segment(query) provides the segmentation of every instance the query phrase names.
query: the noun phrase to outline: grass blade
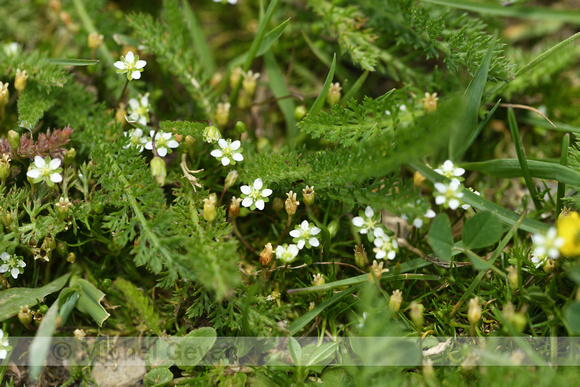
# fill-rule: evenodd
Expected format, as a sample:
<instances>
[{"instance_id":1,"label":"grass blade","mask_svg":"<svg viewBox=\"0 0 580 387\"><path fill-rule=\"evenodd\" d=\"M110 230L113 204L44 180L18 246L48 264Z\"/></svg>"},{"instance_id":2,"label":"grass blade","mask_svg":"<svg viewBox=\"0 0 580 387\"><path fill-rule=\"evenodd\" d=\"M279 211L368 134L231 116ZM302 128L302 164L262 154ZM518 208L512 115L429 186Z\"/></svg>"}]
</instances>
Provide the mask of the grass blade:
<instances>
[{"instance_id":1,"label":"grass blade","mask_svg":"<svg viewBox=\"0 0 580 387\"><path fill-rule=\"evenodd\" d=\"M99 63L99 60L93 59L66 59L52 58L54 59L49 59L49 62L56 65L71 66L90 66Z\"/></svg>"},{"instance_id":2,"label":"grass blade","mask_svg":"<svg viewBox=\"0 0 580 387\"><path fill-rule=\"evenodd\" d=\"M189 26L189 32L195 49L194 51L204 70L205 75L209 77L216 71L217 67L211 51L202 30L198 20L188 1L182 1L184 17Z\"/></svg>"},{"instance_id":3,"label":"grass blade","mask_svg":"<svg viewBox=\"0 0 580 387\"><path fill-rule=\"evenodd\" d=\"M535 206L537 210L541 210L542 206L537 194L533 180L531 176L520 137L516 119L512 108L508 108L508 119L510 130L513 140L520 167L527 187L529 191Z\"/></svg>"},{"instance_id":4,"label":"grass blade","mask_svg":"<svg viewBox=\"0 0 580 387\"><path fill-rule=\"evenodd\" d=\"M560 164L565 167L567 164L569 143L570 143L570 134L565 134L562 141L562 147L560 160ZM562 210L563 205L562 203L562 199L565 195L566 183L564 182L558 182L557 195L557 199L556 214L560 214Z\"/></svg>"},{"instance_id":5,"label":"grass blade","mask_svg":"<svg viewBox=\"0 0 580 387\"><path fill-rule=\"evenodd\" d=\"M476 209L492 211L497 216L500 221L506 224L513 225L517 222L521 215L519 215L480 197L469 190L463 190L464 195L463 200ZM435 172L431 168L419 163L413 163L409 165L419 172L433 183L439 181L447 181L450 180ZM549 226L536 220L525 218L520 227L523 230L533 233L544 233L548 230Z\"/></svg>"},{"instance_id":6,"label":"grass blade","mask_svg":"<svg viewBox=\"0 0 580 387\"><path fill-rule=\"evenodd\" d=\"M269 81L270 87L275 97L278 98L290 95L290 93L276 59L274 54L271 50L266 53L264 59ZM291 98L285 98L277 101L279 107L283 114L285 120L287 137L288 141L293 142L293 140L297 134L296 122L294 116L295 107L294 102Z\"/></svg>"},{"instance_id":7,"label":"grass blade","mask_svg":"<svg viewBox=\"0 0 580 387\"><path fill-rule=\"evenodd\" d=\"M342 103L348 102L358 91L361 87L366 79L370 71L366 70L357 80L345 95L342 97L341 102Z\"/></svg>"},{"instance_id":8,"label":"grass blade","mask_svg":"<svg viewBox=\"0 0 580 387\"><path fill-rule=\"evenodd\" d=\"M470 134L467 140L464 144L459 144L459 148L458 153L460 154L464 154L472 143L475 141L477 137L480 133L485 127L492 117L495 112L499 106L501 98L495 105L488 113L485 117L483 121L478 124L477 129Z\"/></svg>"},{"instance_id":9,"label":"grass blade","mask_svg":"<svg viewBox=\"0 0 580 387\"><path fill-rule=\"evenodd\" d=\"M319 112L322 108L324 104L331 84L333 79L336 65L336 54L334 54L330 70L324 84L322 89L319 95L310 109L308 113L314 115Z\"/></svg>"}]
</instances>

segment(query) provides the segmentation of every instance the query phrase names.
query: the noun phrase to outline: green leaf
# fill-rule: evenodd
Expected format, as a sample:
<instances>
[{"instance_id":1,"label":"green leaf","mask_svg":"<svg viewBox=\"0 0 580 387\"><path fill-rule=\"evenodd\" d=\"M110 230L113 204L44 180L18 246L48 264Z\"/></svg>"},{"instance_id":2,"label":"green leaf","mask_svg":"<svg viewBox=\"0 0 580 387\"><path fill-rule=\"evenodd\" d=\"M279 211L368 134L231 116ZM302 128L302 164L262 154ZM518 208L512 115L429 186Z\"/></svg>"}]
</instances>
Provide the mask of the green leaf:
<instances>
[{"instance_id":1,"label":"green leaf","mask_svg":"<svg viewBox=\"0 0 580 387\"><path fill-rule=\"evenodd\" d=\"M41 300L48 295L59 291L66 283L70 276L70 273L64 275L44 286L39 288L12 288L0 292L0 321L4 321L18 314L20 310L21 306L32 306L37 304L37 300Z\"/></svg>"},{"instance_id":2,"label":"green leaf","mask_svg":"<svg viewBox=\"0 0 580 387\"><path fill-rule=\"evenodd\" d=\"M454 161L461 159L464 153L471 144L467 140L475 140L473 133L478 130L477 122L479 109L485 85L487 81L487 77L495 43L490 45L482 62L477 72L467 88L464 95L465 99L465 105L462 110L463 120L463 124L455 129L450 138L449 147L450 159Z\"/></svg>"},{"instance_id":3,"label":"green leaf","mask_svg":"<svg viewBox=\"0 0 580 387\"><path fill-rule=\"evenodd\" d=\"M501 239L502 228L498 218L488 211L483 211L469 218L466 222L464 227L462 236L465 248L476 249L493 245Z\"/></svg>"},{"instance_id":4,"label":"green leaf","mask_svg":"<svg viewBox=\"0 0 580 387\"><path fill-rule=\"evenodd\" d=\"M68 66L90 66L99 63L99 60L93 59L61 59L56 58L52 59L48 59L49 63L57 65Z\"/></svg>"},{"instance_id":5,"label":"green leaf","mask_svg":"<svg viewBox=\"0 0 580 387\"><path fill-rule=\"evenodd\" d=\"M168 368L162 367L158 367L148 372L144 377L143 382L146 387L162 387L166 385L173 380L173 374Z\"/></svg>"},{"instance_id":6,"label":"green leaf","mask_svg":"<svg viewBox=\"0 0 580 387\"><path fill-rule=\"evenodd\" d=\"M189 30L196 56L202 65L204 72L208 77L216 71L216 66L212 52L209 47L198 20L188 1L182 1L182 8L186 22L188 23Z\"/></svg>"},{"instance_id":7,"label":"green leaf","mask_svg":"<svg viewBox=\"0 0 580 387\"><path fill-rule=\"evenodd\" d=\"M323 363L335 355L335 353L338 347L338 342L329 342L321 345L314 350L310 356L308 361L307 366L311 366L316 365Z\"/></svg>"},{"instance_id":8,"label":"green leaf","mask_svg":"<svg viewBox=\"0 0 580 387\"><path fill-rule=\"evenodd\" d=\"M289 23L290 19L288 19L267 33L264 37L256 53L255 58L260 57L267 53L273 45L278 39L282 34ZM242 65L246 61L248 53L245 53L233 59L228 65L229 68L233 68Z\"/></svg>"},{"instance_id":9,"label":"green leaf","mask_svg":"<svg viewBox=\"0 0 580 387\"><path fill-rule=\"evenodd\" d=\"M433 251L437 257L444 261L451 261L451 256L453 244L453 240L450 220L446 214L442 213L435 218L428 233L428 239Z\"/></svg>"},{"instance_id":10,"label":"green leaf","mask_svg":"<svg viewBox=\"0 0 580 387\"><path fill-rule=\"evenodd\" d=\"M265 65L268 75L270 87L275 97L278 98L289 96L290 92L287 86L281 71L274 55L272 51L268 51L265 56ZM284 116L286 127L287 138L290 142L294 139L297 133L296 123L294 115L295 104L291 98L277 100L277 103Z\"/></svg>"},{"instance_id":11,"label":"green leaf","mask_svg":"<svg viewBox=\"0 0 580 387\"><path fill-rule=\"evenodd\" d=\"M162 334L160 327L160 320L159 316L155 310L154 306L150 304L150 298L146 295L132 283L122 278L119 278L114 281L114 286L118 288L126 298L130 306L135 310L137 314L152 332L159 336Z\"/></svg>"},{"instance_id":12,"label":"green leaf","mask_svg":"<svg viewBox=\"0 0 580 387\"><path fill-rule=\"evenodd\" d=\"M188 369L196 366L213 346L216 340L217 334L215 329L210 327L203 327L190 332L182 339L180 340L175 352L175 364L181 369Z\"/></svg>"},{"instance_id":13,"label":"green leaf","mask_svg":"<svg viewBox=\"0 0 580 387\"><path fill-rule=\"evenodd\" d=\"M298 341L293 337L289 337L287 348L295 366L301 366L302 364L302 350L300 345Z\"/></svg>"},{"instance_id":14,"label":"green leaf","mask_svg":"<svg viewBox=\"0 0 580 387\"><path fill-rule=\"evenodd\" d=\"M333 79L336 66L336 54L334 54L330 70L328 74L322 89L319 95L309 110L308 115L314 115L320 111L324 105L329 89Z\"/></svg>"},{"instance_id":15,"label":"green leaf","mask_svg":"<svg viewBox=\"0 0 580 387\"><path fill-rule=\"evenodd\" d=\"M161 367L172 367L175 363L175 358L174 353L178 342L178 338L170 337L165 337L157 340L154 346L151 351L147 351L145 358L147 366L152 368Z\"/></svg>"},{"instance_id":16,"label":"green leaf","mask_svg":"<svg viewBox=\"0 0 580 387\"><path fill-rule=\"evenodd\" d=\"M564 317L568 325L572 331L576 334L580 334L580 302L574 302L568 306L564 311Z\"/></svg>"},{"instance_id":17,"label":"green leaf","mask_svg":"<svg viewBox=\"0 0 580 387\"><path fill-rule=\"evenodd\" d=\"M36 379L39 377L43 367L44 362L48 353L54 332L55 332L59 308L59 302L55 301L51 306L48 311L43 317L37 332L30 346L29 352L30 372L32 378Z\"/></svg>"},{"instance_id":18,"label":"green leaf","mask_svg":"<svg viewBox=\"0 0 580 387\"><path fill-rule=\"evenodd\" d=\"M344 103L349 101L358 91L361 88L369 73L369 70L365 70L344 96L341 99L341 103Z\"/></svg>"},{"instance_id":19,"label":"green leaf","mask_svg":"<svg viewBox=\"0 0 580 387\"><path fill-rule=\"evenodd\" d=\"M100 303L106 295L89 282L80 278L76 278L71 281L71 285L79 284L82 290L76 306L79 311L89 314L98 325L102 327L103 323L110 315Z\"/></svg>"}]
</instances>

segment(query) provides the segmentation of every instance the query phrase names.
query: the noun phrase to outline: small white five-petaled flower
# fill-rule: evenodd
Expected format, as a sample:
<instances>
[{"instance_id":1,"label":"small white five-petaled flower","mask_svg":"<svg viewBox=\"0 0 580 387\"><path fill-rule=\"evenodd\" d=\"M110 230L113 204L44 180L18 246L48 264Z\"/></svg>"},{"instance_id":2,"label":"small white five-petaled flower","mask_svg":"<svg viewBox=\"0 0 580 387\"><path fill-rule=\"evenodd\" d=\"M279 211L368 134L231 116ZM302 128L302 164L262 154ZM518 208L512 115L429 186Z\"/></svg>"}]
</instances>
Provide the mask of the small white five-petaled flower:
<instances>
[{"instance_id":1,"label":"small white five-petaled flower","mask_svg":"<svg viewBox=\"0 0 580 387\"><path fill-rule=\"evenodd\" d=\"M546 255L540 255L534 250L532 253L531 261L532 261L536 268L538 268L543 264L545 263L548 258Z\"/></svg>"},{"instance_id":2,"label":"small white five-petaled flower","mask_svg":"<svg viewBox=\"0 0 580 387\"><path fill-rule=\"evenodd\" d=\"M232 5L237 4L237 0L227 0L227 3L232 4ZM226 1L224 0L213 0L213 2L219 3L223 3Z\"/></svg>"},{"instance_id":3,"label":"small white five-petaled flower","mask_svg":"<svg viewBox=\"0 0 580 387\"><path fill-rule=\"evenodd\" d=\"M8 339L4 337L4 333L2 329L0 329L0 360L6 359L8 353L7 348L9 345Z\"/></svg>"},{"instance_id":4,"label":"small white five-petaled flower","mask_svg":"<svg viewBox=\"0 0 580 387\"><path fill-rule=\"evenodd\" d=\"M127 73L127 79L130 81L134 79L140 79L142 71L146 64L146 61L140 60L138 55L134 55L132 51L130 51L124 56L126 57L121 56L121 60L114 63L114 65L117 69L117 73L122 74Z\"/></svg>"},{"instance_id":5,"label":"small white five-petaled flower","mask_svg":"<svg viewBox=\"0 0 580 387\"><path fill-rule=\"evenodd\" d=\"M374 238L373 232L376 226L381 223L381 215L379 211L375 216L374 210L369 206L367 206L363 215L362 211L359 211L359 216L352 219L353 225L359 229L360 234L368 234L369 240L372 242Z\"/></svg>"},{"instance_id":6,"label":"small white five-petaled flower","mask_svg":"<svg viewBox=\"0 0 580 387\"><path fill-rule=\"evenodd\" d=\"M433 170L436 172L441 175L445 176L451 179L461 176L465 173L465 169L458 167L456 167L451 160L447 160L438 168Z\"/></svg>"},{"instance_id":7,"label":"small white five-petaled flower","mask_svg":"<svg viewBox=\"0 0 580 387\"><path fill-rule=\"evenodd\" d=\"M131 98L128 102L129 104L129 118L134 121L136 121L145 126L149 120L149 115L150 107L148 99L148 94L140 97L140 99Z\"/></svg>"},{"instance_id":8,"label":"small white five-petaled flower","mask_svg":"<svg viewBox=\"0 0 580 387\"><path fill-rule=\"evenodd\" d=\"M267 197L271 195L273 191L270 189L262 189L263 185L262 179L258 177L254 182L252 187L245 185L240 187L242 194L243 201L242 202L242 206L251 208L251 210L255 210L257 207L260 211L264 209L265 203L269 201Z\"/></svg>"},{"instance_id":9,"label":"small white five-petaled flower","mask_svg":"<svg viewBox=\"0 0 580 387\"><path fill-rule=\"evenodd\" d=\"M297 244L298 249L315 247L319 247L319 240L314 236L321 232L321 229L313 225L309 225L308 221L304 220L299 226L297 225L294 230L290 231L290 236L294 237L293 241Z\"/></svg>"},{"instance_id":10,"label":"small white five-petaled flower","mask_svg":"<svg viewBox=\"0 0 580 387\"><path fill-rule=\"evenodd\" d=\"M532 239L535 246L534 252L537 257L546 256L553 259L557 259L560 254L559 250L565 242L563 238L557 236L557 230L555 227L551 227L547 232L546 235L538 234L533 234Z\"/></svg>"},{"instance_id":11,"label":"small white five-petaled flower","mask_svg":"<svg viewBox=\"0 0 580 387\"><path fill-rule=\"evenodd\" d=\"M15 255L11 255L5 252L3 252L0 256L2 263L0 266L0 273L10 272L10 273L14 279L17 279L18 275L21 274L21 268L24 268L26 265L22 258Z\"/></svg>"},{"instance_id":12,"label":"small white five-petaled flower","mask_svg":"<svg viewBox=\"0 0 580 387\"><path fill-rule=\"evenodd\" d=\"M137 128L135 129L129 130L128 132L124 132L124 136L128 138L130 142L126 145L122 147L126 149L131 146L137 147L136 148L141 152L143 151L145 143L147 142L147 139L143 137L143 133L142 129Z\"/></svg>"},{"instance_id":13,"label":"small white five-petaled flower","mask_svg":"<svg viewBox=\"0 0 580 387\"><path fill-rule=\"evenodd\" d=\"M30 166L29 170L26 175L32 179L34 184L44 181L50 187L54 186L54 183L58 183L62 181L62 177L59 172L62 172L62 168L60 168L61 160L57 158L51 160L50 156L46 156L44 159L39 156L35 156L34 163Z\"/></svg>"},{"instance_id":14,"label":"small white five-petaled flower","mask_svg":"<svg viewBox=\"0 0 580 387\"><path fill-rule=\"evenodd\" d=\"M299 252L297 245L293 244L287 245L289 244L286 244L282 245L278 245L275 253L277 258L286 263L289 263L295 260Z\"/></svg>"},{"instance_id":15,"label":"small white five-petaled flower","mask_svg":"<svg viewBox=\"0 0 580 387\"><path fill-rule=\"evenodd\" d=\"M238 140L232 142L231 140L219 139L217 143L220 149L216 148L210 154L220 160L224 166L230 165L235 165L237 160L238 163L244 159L241 153L242 149L241 147L241 142Z\"/></svg>"},{"instance_id":16,"label":"small white five-petaled flower","mask_svg":"<svg viewBox=\"0 0 580 387\"><path fill-rule=\"evenodd\" d=\"M153 136L155 140L155 146L157 153L160 157L165 157L168 153L172 153L171 148L176 148L180 145L173 137L172 133L159 130L156 135L154 130L150 130L150 136L149 140L145 145L145 149L149 150L153 150Z\"/></svg>"},{"instance_id":17,"label":"small white five-petaled flower","mask_svg":"<svg viewBox=\"0 0 580 387\"><path fill-rule=\"evenodd\" d=\"M390 260L392 260L396 257L396 253L398 248L398 242L385 233L382 228L375 228L374 233L375 238L374 241L375 247L373 250L376 254L376 259L382 259L386 257Z\"/></svg>"},{"instance_id":18,"label":"small white five-petaled flower","mask_svg":"<svg viewBox=\"0 0 580 387\"><path fill-rule=\"evenodd\" d=\"M437 215L436 214L433 210L429 208L424 215L416 217L412 222L412 224L415 228L419 229L420 228L424 225L426 219L430 219L435 217ZM409 220L408 216L407 216L403 214L401 218L407 221Z\"/></svg>"},{"instance_id":19,"label":"small white five-petaled flower","mask_svg":"<svg viewBox=\"0 0 580 387\"><path fill-rule=\"evenodd\" d=\"M457 209L461 203L460 200L464 195L460 188L461 184L458 179L453 179L450 183L446 184L442 183L435 183L434 186L437 191L434 193L435 199L435 203L438 205L443 205L453 210Z\"/></svg>"}]
</instances>

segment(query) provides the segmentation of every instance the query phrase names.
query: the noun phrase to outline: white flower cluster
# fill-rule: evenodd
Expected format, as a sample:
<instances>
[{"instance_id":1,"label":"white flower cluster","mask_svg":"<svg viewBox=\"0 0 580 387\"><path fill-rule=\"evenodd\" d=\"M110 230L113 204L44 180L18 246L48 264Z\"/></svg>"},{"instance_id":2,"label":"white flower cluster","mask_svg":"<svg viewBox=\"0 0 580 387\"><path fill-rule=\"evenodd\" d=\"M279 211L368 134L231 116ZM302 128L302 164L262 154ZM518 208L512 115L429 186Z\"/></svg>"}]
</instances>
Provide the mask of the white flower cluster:
<instances>
[{"instance_id":1,"label":"white flower cluster","mask_svg":"<svg viewBox=\"0 0 580 387\"><path fill-rule=\"evenodd\" d=\"M372 241L375 246L373 250L376 254L376 259L384 259L385 257L392 261L395 258L398 250L398 242L386 233L382 225L380 212L375 213L375 211L368 205L364 211L364 213L360 210L359 216L352 219L353 224L361 234L365 234L371 243Z\"/></svg>"},{"instance_id":2,"label":"white flower cluster","mask_svg":"<svg viewBox=\"0 0 580 387\"><path fill-rule=\"evenodd\" d=\"M536 268L538 268L542 265L549 259L557 259L560 255L560 249L565 242L563 238L558 237L556 227L551 227L545 235L541 234L533 234L532 239L534 246L531 259Z\"/></svg>"},{"instance_id":3,"label":"white flower cluster","mask_svg":"<svg viewBox=\"0 0 580 387\"><path fill-rule=\"evenodd\" d=\"M160 157L164 157L168 154L172 154L172 149L177 148L179 144L172 133L161 130L157 131L153 130L150 131L150 136L144 136L143 129L136 128L124 133L128 139L128 143L123 148L136 147L141 153L144 149L153 150L153 139L154 139L156 151Z\"/></svg>"},{"instance_id":4,"label":"white flower cluster","mask_svg":"<svg viewBox=\"0 0 580 387\"><path fill-rule=\"evenodd\" d=\"M456 167L450 160L446 160L439 168L433 170L439 174L452 179L450 183L444 183L438 182L434 184L435 191L434 194L436 204L454 210L464 203L462 199L464 195L462 191L463 188L460 180L465 171L463 168ZM466 209L470 207L464 204L462 208Z\"/></svg>"}]
</instances>

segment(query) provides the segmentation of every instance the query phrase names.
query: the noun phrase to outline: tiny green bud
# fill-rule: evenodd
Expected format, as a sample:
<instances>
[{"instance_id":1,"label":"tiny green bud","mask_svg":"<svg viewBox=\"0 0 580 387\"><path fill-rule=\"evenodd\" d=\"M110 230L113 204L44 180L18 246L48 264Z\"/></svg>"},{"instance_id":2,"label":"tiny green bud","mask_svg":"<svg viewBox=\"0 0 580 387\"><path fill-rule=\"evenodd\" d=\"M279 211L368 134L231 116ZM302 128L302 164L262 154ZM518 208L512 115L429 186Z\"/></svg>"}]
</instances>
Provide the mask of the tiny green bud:
<instances>
[{"instance_id":1,"label":"tiny green bud","mask_svg":"<svg viewBox=\"0 0 580 387\"><path fill-rule=\"evenodd\" d=\"M511 289L513 290L518 288L519 284L519 276L517 268L513 266L509 266L507 269L508 273L508 281Z\"/></svg>"},{"instance_id":2,"label":"tiny green bud","mask_svg":"<svg viewBox=\"0 0 580 387\"><path fill-rule=\"evenodd\" d=\"M221 137L221 135L218 128L214 126L208 126L204 131L203 136L203 140L208 143L213 143L218 141Z\"/></svg>"},{"instance_id":3,"label":"tiny green bud","mask_svg":"<svg viewBox=\"0 0 580 387\"><path fill-rule=\"evenodd\" d=\"M33 317L31 312L28 306L22 306L19 312L18 313L18 318L20 322L21 323L25 326L27 326L31 324Z\"/></svg>"},{"instance_id":4,"label":"tiny green bud","mask_svg":"<svg viewBox=\"0 0 580 387\"><path fill-rule=\"evenodd\" d=\"M73 205L72 204L68 198L61 197L57 203L55 205L58 216L61 221L66 219L69 215L70 211L70 209Z\"/></svg>"},{"instance_id":5,"label":"tiny green bud","mask_svg":"<svg viewBox=\"0 0 580 387\"><path fill-rule=\"evenodd\" d=\"M424 311L424 306L414 301L413 301L410 306L410 316L417 329L417 330L421 331L424 321L423 313Z\"/></svg>"},{"instance_id":6,"label":"tiny green bud","mask_svg":"<svg viewBox=\"0 0 580 387\"><path fill-rule=\"evenodd\" d=\"M211 222L215 219L217 214L216 210L217 196L215 193L211 193L208 198L204 199L203 198L204 203L203 210L203 216L206 221Z\"/></svg>"},{"instance_id":7,"label":"tiny green bud","mask_svg":"<svg viewBox=\"0 0 580 387\"><path fill-rule=\"evenodd\" d=\"M76 254L74 252L70 252L67 257L67 262L71 263L75 263L76 259Z\"/></svg>"},{"instance_id":8,"label":"tiny green bud","mask_svg":"<svg viewBox=\"0 0 580 387\"><path fill-rule=\"evenodd\" d=\"M294 117L296 121L301 121L305 116L307 112L306 108L302 105L300 105L295 108Z\"/></svg>"},{"instance_id":9,"label":"tiny green bud","mask_svg":"<svg viewBox=\"0 0 580 387\"><path fill-rule=\"evenodd\" d=\"M468 315L468 319L471 325L475 325L476 324L480 321L482 313L482 309L478 299L475 297L470 300L469 304Z\"/></svg>"},{"instance_id":10,"label":"tiny green bud","mask_svg":"<svg viewBox=\"0 0 580 387\"><path fill-rule=\"evenodd\" d=\"M164 186L166 175L167 175L165 162L162 158L157 156L152 159L150 164L151 170L152 175L156 181L160 186Z\"/></svg>"},{"instance_id":11,"label":"tiny green bud","mask_svg":"<svg viewBox=\"0 0 580 387\"><path fill-rule=\"evenodd\" d=\"M312 205L314 203L315 197L315 193L313 185L312 187L306 186L307 187L303 189L303 202L307 207Z\"/></svg>"},{"instance_id":12,"label":"tiny green bud","mask_svg":"<svg viewBox=\"0 0 580 387\"><path fill-rule=\"evenodd\" d=\"M11 159L8 154L2 154L0 158L0 180L5 181L5 179L9 177L10 175L10 163Z\"/></svg>"},{"instance_id":13,"label":"tiny green bud","mask_svg":"<svg viewBox=\"0 0 580 387\"><path fill-rule=\"evenodd\" d=\"M235 129L238 134L242 134L246 131L246 127L245 123L241 121L237 121L235 125Z\"/></svg>"},{"instance_id":14,"label":"tiny green bud","mask_svg":"<svg viewBox=\"0 0 580 387\"><path fill-rule=\"evenodd\" d=\"M10 130L8 133L8 140L9 144L13 151L15 151L19 148L20 144L20 134L14 130Z\"/></svg>"},{"instance_id":15,"label":"tiny green bud","mask_svg":"<svg viewBox=\"0 0 580 387\"><path fill-rule=\"evenodd\" d=\"M49 308L47 305L43 304L39 306L39 309L40 313L45 314L48 312Z\"/></svg>"},{"instance_id":16,"label":"tiny green bud","mask_svg":"<svg viewBox=\"0 0 580 387\"><path fill-rule=\"evenodd\" d=\"M56 249L58 256L62 257L66 257L68 254L69 253L67 244L62 242L57 242Z\"/></svg>"},{"instance_id":17,"label":"tiny green bud","mask_svg":"<svg viewBox=\"0 0 580 387\"><path fill-rule=\"evenodd\" d=\"M103 213L104 211L104 204L101 202L96 202L93 207L95 214L99 215Z\"/></svg>"},{"instance_id":18,"label":"tiny green bud","mask_svg":"<svg viewBox=\"0 0 580 387\"><path fill-rule=\"evenodd\" d=\"M76 155L76 151L75 148L70 148L66 153L64 159L64 165L67 167L71 165L75 160Z\"/></svg>"},{"instance_id":19,"label":"tiny green bud","mask_svg":"<svg viewBox=\"0 0 580 387\"><path fill-rule=\"evenodd\" d=\"M331 105L335 104L339 102L341 98L341 89L342 89L339 82L335 82L337 83L331 83L326 99L328 104Z\"/></svg>"},{"instance_id":20,"label":"tiny green bud","mask_svg":"<svg viewBox=\"0 0 580 387\"><path fill-rule=\"evenodd\" d=\"M549 274L553 272L555 268L556 264L555 260L550 258L547 258L543 266L543 269L546 274Z\"/></svg>"},{"instance_id":21,"label":"tiny green bud","mask_svg":"<svg viewBox=\"0 0 580 387\"><path fill-rule=\"evenodd\" d=\"M112 283L111 279L107 278L105 278L102 282L102 286L104 289L108 289L110 287Z\"/></svg>"},{"instance_id":22,"label":"tiny green bud","mask_svg":"<svg viewBox=\"0 0 580 387\"><path fill-rule=\"evenodd\" d=\"M354 256L355 262L358 267L362 269L366 268L368 265L368 261L367 254L365 250L363 245L362 244L360 245L356 245L354 251Z\"/></svg>"},{"instance_id":23,"label":"tiny green bud","mask_svg":"<svg viewBox=\"0 0 580 387\"><path fill-rule=\"evenodd\" d=\"M188 135L185 137L184 144L185 149L189 152L194 150L195 148L196 143L196 139L190 135Z\"/></svg>"},{"instance_id":24,"label":"tiny green bud","mask_svg":"<svg viewBox=\"0 0 580 387\"><path fill-rule=\"evenodd\" d=\"M273 200L272 204L272 208L276 214L277 213L278 213L284 209L284 203L281 198L277 197L276 196Z\"/></svg>"},{"instance_id":25,"label":"tiny green bud","mask_svg":"<svg viewBox=\"0 0 580 387\"><path fill-rule=\"evenodd\" d=\"M226 177L225 182L225 189L228 189L234 185L238 177L238 172L235 170L231 170Z\"/></svg>"},{"instance_id":26,"label":"tiny green bud","mask_svg":"<svg viewBox=\"0 0 580 387\"><path fill-rule=\"evenodd\" d=\"M242 85L244 90L248 95L250 98L254 95L256 88L257 84L256 80L260 77L261 73L255 73L251 70L247 71L249 72L243 73L243 77L244 77Z\"/></svg>"},{"instance_id":27,"label":"tiny green bud","mask_svg":"<svg viewBox=\"0 0 580 387\"><path fill-rule=\"evenodd\" d=\"M333 220L328 224L327 228L331 238L333 238L337 233L339 229L339 221L337 220Z\"/></svg>"}]
</instances>

